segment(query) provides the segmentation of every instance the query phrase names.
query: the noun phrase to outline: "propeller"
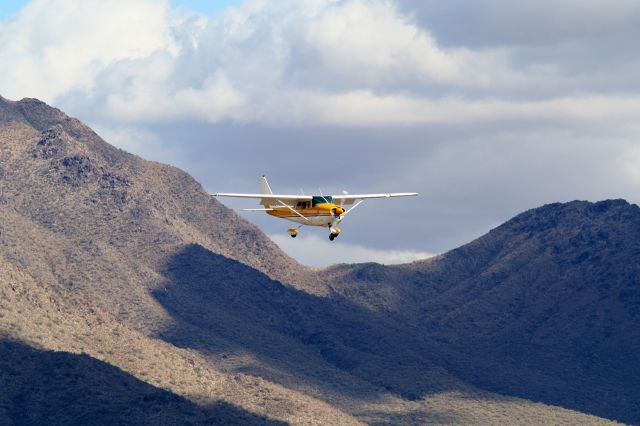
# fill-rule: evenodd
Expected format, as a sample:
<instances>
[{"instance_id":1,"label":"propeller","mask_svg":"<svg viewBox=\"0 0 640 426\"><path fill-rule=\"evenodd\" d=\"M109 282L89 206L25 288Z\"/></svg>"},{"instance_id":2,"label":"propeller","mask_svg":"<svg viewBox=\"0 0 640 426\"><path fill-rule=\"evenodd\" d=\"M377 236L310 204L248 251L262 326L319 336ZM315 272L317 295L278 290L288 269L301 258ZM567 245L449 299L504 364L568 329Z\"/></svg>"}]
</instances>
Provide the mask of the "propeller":
<instances>
[{"instance_id":1,"label":"propeller","mask_svg":"<svg viewBox=\"0 0 640 426\"><path fill-rule=\"evenodd\" d=\"M339 206L334 208L331 211L335 218L340 218L344 215L346 211L343 207Z\"/></svg>"}]
</instances>

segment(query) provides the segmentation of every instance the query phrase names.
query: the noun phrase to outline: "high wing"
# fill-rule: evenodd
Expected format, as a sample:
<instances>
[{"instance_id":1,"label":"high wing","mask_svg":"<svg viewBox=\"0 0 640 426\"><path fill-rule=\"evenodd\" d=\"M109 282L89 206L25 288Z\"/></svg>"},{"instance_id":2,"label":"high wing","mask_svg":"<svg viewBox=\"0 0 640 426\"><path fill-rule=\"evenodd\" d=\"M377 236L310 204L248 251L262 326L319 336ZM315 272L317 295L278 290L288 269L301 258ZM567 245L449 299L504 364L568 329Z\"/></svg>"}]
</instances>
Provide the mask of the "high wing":
<instances>
[{"instance_id":1,"label":"high wing","mask_svg":"<svg viewBox=\"0 0 640 426\"><path fill-rule=\"evenodd\" d=\"M379 198L391 198L396 197L417 196L419 193L393 193L371 194L348 194L334 195L332 196L333 200L336 204L347 205L352 204L357 201L368 199Z\"/></svg>"},{"instance_id":2,"label":"high wing","mask_svg":"<svg viewBox=\"0 0 640 426\"><path fill-rule=\"evenodd\" d=\"M232 193L216 193L212 196L221 197L227 197L260 199L260 204L267 206L271 206L275 207L280 206L284 207L287 206L294 207L301 201L311 201L313 196L297 195L289 195L267 194L254 194Z\"/></svg>"}]
</instances>

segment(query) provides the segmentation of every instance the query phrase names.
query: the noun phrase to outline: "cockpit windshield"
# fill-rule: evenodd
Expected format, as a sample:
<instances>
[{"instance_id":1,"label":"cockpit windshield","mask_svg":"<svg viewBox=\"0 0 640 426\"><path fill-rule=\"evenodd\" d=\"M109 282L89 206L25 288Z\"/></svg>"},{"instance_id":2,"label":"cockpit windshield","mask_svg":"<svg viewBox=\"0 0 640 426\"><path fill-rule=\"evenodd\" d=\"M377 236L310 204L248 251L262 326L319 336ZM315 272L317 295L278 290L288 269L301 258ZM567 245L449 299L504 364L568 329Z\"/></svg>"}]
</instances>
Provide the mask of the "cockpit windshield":
<instances>
[{"instance_id":1,"label":"cockpit windshield","mask_svg":"<svg viewBox=\"0 0 640 426\"><path fill-rule=\"evenodd\" d=\"M313 196L312 199L312 205L314 206L318 204L327 203L333 203L333 199L332 196Z\"/></svg>"}]
</instances>

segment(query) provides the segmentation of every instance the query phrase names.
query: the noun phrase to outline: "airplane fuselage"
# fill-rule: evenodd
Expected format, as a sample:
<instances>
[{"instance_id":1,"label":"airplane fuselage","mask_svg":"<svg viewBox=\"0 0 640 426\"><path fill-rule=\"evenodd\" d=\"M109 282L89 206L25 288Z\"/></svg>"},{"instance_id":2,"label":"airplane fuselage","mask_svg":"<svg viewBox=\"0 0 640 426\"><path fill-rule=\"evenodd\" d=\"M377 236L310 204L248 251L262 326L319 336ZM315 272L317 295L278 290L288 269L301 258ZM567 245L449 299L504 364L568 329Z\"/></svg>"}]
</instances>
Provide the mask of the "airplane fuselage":
<instances>
[{"instance_id":1,"label":"airplane fuselage","mask_svg":"<svg viewBox=\"0 0 640 426\"><path fill-rule=\"evenodd\" d=\"M274 208L265 212L272 216L285 219L304 225L312 226L329 227L340 221L340 217L345 211L344 207L331 203L320 203L310 207L292 207L299 215L287 208Z\"/></svg>"}]
</instances>

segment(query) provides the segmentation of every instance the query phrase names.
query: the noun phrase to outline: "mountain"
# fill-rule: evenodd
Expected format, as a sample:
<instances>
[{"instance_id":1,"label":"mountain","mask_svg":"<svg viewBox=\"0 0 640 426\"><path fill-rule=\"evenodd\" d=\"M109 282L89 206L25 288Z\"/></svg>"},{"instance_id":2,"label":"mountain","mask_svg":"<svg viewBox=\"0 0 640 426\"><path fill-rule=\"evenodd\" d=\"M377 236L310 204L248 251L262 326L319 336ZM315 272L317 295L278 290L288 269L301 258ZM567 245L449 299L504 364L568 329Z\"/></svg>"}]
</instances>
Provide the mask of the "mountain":
<instances>
[{"instance_id":1,"label":"mountain","mask_svg":"<svg viewBox=\"0 0 640 426\"><path fill-rule=\"evenodd\" d=\"M208 195L189 175L173 167L151 162L112 147L82 123L35 99L12 102L0 97L0 323L0 382L10 384L0 396L0 423L86 423L85 418L111 425L129 419L135 423L254 423L342 424L375 423L502 423L607 424L605 418L639 423L633 391L637 375L630 363L621 372L611 370L635 358L638 301L633 290L635 213L614 213L619 209L638 209L623 202L562 204L527 212L468 245L431 260L393 267L372 264L342 265L318 271L305 268L287 256L260 231ZM601 229L611 241L601 244ZM574 211L565 222L562 210Z\"/></svg>"},{"instance_id":2,"label":"mountain","mask_svg":"<svg viewBox=\"0 0 640 426\"><path fill-rule=\"evenodd\" d=\"M290 421L308 418L325 418L337 423L355 423L355 419L319 400L239 371L225 371L213 365L209 358L187 348L179 348L157 337L166 329L173 327L175 320L156 299L153 292L167 287L163 269L168 259L192 243L230 259L238 259L284 281L297 273L297 264L281 252L264 234L210 197L192 178L175 168L146 161L110 146L86 126L37 100L27 99L17 102L0 99L0 290L2 297L0 334L13 348L17 342L39 350L35 357L49 358L50 350L87 355L123 370L119 374L113 373L111 383L129 375L135 378L213 411L194 412L194 418L229 420L223 414L229 411L234 417L261 420L267 417ZM24 387L15 391L20 396L34 387L44 394L47 388L30 375L11 382ZM11 392L2 394L0 406L12 406ZM209 341L225 348L231 344L212 334ZM67 374L74 374L73 358L68 358ZM146 404L150 415L163 403ZM118 423L118 418L106 417L105 423ZM234 410L218 410L222 406L231 406ZM98 412L104 408L96 401Z\"/></svg>"},{"instance_id":3,"label":"mountain","mask_svg":"<svg viewBox=\"0 0 640 426\"><path fill-rule=\"evenodd\" d=\"M349 286L336 286L333 290L361 304L380 309L399 321L422 329L424 335L440 343L447 370L459 377L484 389L567 407L627 422L639 423L640 419L640 258L640 208L623 200L610 200L594 203L582 201L551 204L521 214L469 244L433 259L395 267L382 267L375 265L342 266L333 269L337 282L349 282ZM360 298L360 291L374 288L379 293Z\"/></svg>"}]
</instances>

